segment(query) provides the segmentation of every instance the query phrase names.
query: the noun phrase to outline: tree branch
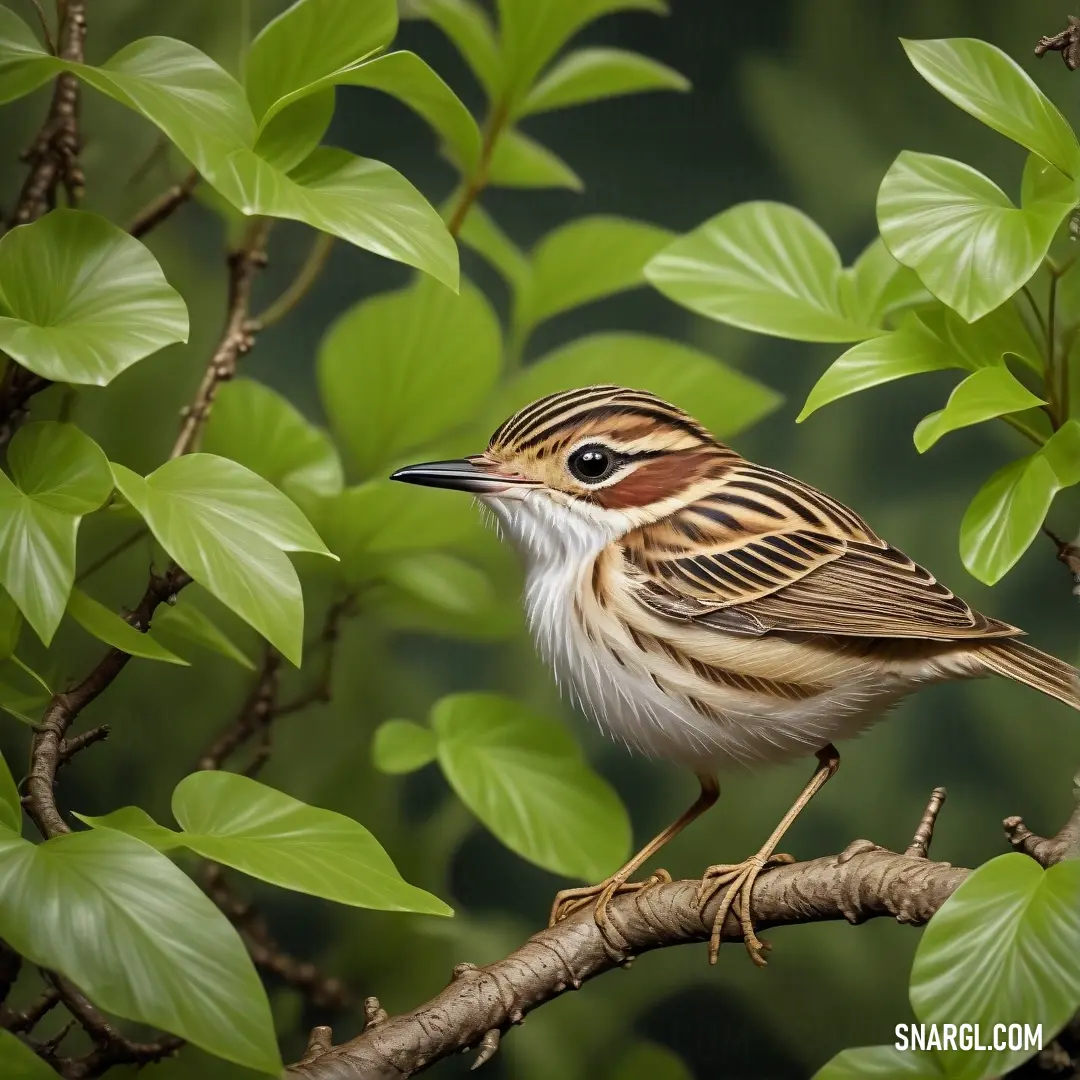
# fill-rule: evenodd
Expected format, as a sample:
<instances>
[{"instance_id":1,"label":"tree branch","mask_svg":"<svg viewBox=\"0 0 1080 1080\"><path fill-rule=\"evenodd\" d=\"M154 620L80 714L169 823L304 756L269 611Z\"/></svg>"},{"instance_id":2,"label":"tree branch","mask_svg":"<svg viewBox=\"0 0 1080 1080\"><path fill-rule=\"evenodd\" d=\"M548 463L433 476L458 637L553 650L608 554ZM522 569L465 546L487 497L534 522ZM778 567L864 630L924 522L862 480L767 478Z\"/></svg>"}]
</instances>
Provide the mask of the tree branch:
<instances>
[{"instance_id":1,"label":"tree branch","mask_svg":"<svg viewBox=\"0 0 1080 1080\"><path fill-rule=\"evenodd\" d=\"M449 985L427 1003L408 1013L369 1024L361 1035L335 1048L324 1028L315 1029L304 1058L286 1071L293 1080L402 1080L453 1054L478 1046L482 1062L494 1055L501 1036L533 1010L592 979L655 949L706 942L724 890L701 909L697 906L698 880L664 883L614 898L610 906L611 921L628 946L624 958L611 957L589 907L538 933L507 957L484 968L459 964ZM855 841L841 854L772 868L756 881L751 898L756 923L761 929L844 919L854 925L878 917L891 917L904 924L923 925L972 872L924 857L945 793L936 788L907 852L898 855L866 840ZM1080 821L1080 809L1053 841L1028 840L1049 863L1061 858ZM742 941L738 919L730 913L721 934L724 941Z\"/></svg>"},{"instance_id":2,"label":"tree branch","mask_svg":"<svg viewBox=\"0 0 1080 1080\"><path fill-rule=\"evenodd\" d=\"M195 449L201 428L207 419L220 385L234 376L240 359L252 348L257 327L252 324L250 316L251 291L256 274L266 263L266 243L271 222L265 218L255 218L241 246L229 255L229 289L226 324L223 334L211 358L194 400L183 412L180 431L169 458L174 459Z\"/></svg>"},{"instance_id":3,"label":"tree branch","mask_svg":"<svg viewBox=\"0 0 1080 1080\"><path fill-rule=\"evenodd\" d=\"M190 199L200 180L200 174L193 168L180 183L174 185L149 202L144 208L137 213L128 226L128 231L133 237L141 238L164 221Z\"/></svg>"},{"instance_id":4,"label":"tree branch","mask_svg":"<svg viewBox=\"0 0 1080 1080\"><path fill-rule=\"evenodd\" d=\"M23 157L30 167L11 220L13 226L31 222L54 206L57 188L63 185L70 205L77 205L83 193L84 177L78 160L81 144L79 129L80 86L76 76L65 72L57 77L48 114L34 141ZM64 60L83 62L86 25L84 0L58 0L59 26L59 54Z\"/></svg>"}]
</instances>

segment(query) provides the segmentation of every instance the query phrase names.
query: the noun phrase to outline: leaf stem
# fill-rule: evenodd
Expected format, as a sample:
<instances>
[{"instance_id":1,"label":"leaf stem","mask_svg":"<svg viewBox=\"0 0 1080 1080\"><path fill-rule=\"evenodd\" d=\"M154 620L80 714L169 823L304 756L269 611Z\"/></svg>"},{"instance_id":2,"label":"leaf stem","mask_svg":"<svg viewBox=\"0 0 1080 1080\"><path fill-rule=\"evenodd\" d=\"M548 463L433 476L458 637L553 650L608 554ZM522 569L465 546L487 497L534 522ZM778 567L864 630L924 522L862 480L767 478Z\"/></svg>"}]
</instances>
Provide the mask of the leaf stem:
<instances>
[{"instance_id":1,"label":"leaf stem","mask_svg":"<svg viewBox=\"0 0 1080 1080\"><path fill-rule=\"evenodd\" d=\"M457 238L471 207L488 184L490 165L497 142L509 119L509 105L504 101L497 104L490 113L485 125L480 155L475 168L466 180L460 197L450 217L447 227L451 235Z\"/></svg>"},{"instance_id":2,"label":"leaf stem","mask_svg":"<svg viewBox=\"0 0 1080 1080\"><path fill-rule=\"evenodd\" d=\"M1046 342L1047 365L1045 381L1048 401L1047 410L1051 424L1055 431L1061 426L1061 408L1059 378L1056 368L1057 360L1056 324L1057 286L1060 274L1052 267L1048 295Z\"/></svg>"},{"instance_id":3,"label":"leaf stem","mask_svg":"<svg viewBox=\"0 0 1080 1080\"><path fill-rule=\"evenodd\" d=\"M329 234L318 231L307 257L293 280L279 296L259 315L253 318L252 323L260 329L264 329L279 322L294 309L315 284L325 266L332 249L334 238Z\"/></svg>"},{"instance_id":4,"label":"leaf stem","mask_svg":"<svg viewBox=\"0 0 1080 1080\"><path fill-rule=\"evenodd\" d=\"M1003 421L1033 442L1036 446L1041 447L1045 444L1045 440L1036 428L1032 427L1024 421L1019 419L1016 414L1006 414L998 417Z\"/></svg>"},{"instance_id":5,"label":"leaf stem","mask_svg":"<svg viewBox=\"0 0 1080 1080\"><path fill-rule=\"evenodd\" d=\"M1046 338L1047 331L1047 327L1045 319L1039 307L1036 298L1027 284L1022 287L1021 291L1029 303L1043 337Z\"/></svg>"}]
</instances>

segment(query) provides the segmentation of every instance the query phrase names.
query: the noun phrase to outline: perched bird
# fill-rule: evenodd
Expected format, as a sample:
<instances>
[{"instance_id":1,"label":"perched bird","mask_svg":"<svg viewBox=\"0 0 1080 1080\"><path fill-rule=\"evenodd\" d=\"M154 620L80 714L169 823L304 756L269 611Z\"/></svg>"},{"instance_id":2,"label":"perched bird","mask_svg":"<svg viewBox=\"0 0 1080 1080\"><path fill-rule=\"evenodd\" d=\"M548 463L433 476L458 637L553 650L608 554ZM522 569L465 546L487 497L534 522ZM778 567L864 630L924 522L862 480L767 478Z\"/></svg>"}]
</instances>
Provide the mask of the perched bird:
<instances>
[{"instance_id":1,"label":"perched bird","mask_svg":"<svg viewBox=\"0 0 1080 1080\"><path fill-rule=\"evenodd\" d=\"M646 392L602 384L554 394L526 406L499 427L484 452L471 458L414 465L395 472L393 480L471 492L492 510L528 565L525 601L530 626L541 653L600 726L630 746L690 768L700 780L700 795L690 808L603 883L558 893L552 913L553 922L595 898L596 919L610 948L620 947L606 907L614 894L667 878L663 870L646 882L630 882L640 866L719 798L717 771L733 763L771 763L814 754L819 763L809 783L759 851L742 863L708 867L699 893L701 904L728 886L712 927L710 962L715 962L724 918L734 906L751 959L764 965L763 944L754 933L749 900L754 881L768 866L791 859L775 851L794 819L839 767L835 741L856 735L903 696L932 683L1000 674L1080 709L1079 673L1073 667L1018 640L1022 630L975 611L838 501L778 471L749 461L718 441L688 414Z\"/></svg>"}]
</instances>

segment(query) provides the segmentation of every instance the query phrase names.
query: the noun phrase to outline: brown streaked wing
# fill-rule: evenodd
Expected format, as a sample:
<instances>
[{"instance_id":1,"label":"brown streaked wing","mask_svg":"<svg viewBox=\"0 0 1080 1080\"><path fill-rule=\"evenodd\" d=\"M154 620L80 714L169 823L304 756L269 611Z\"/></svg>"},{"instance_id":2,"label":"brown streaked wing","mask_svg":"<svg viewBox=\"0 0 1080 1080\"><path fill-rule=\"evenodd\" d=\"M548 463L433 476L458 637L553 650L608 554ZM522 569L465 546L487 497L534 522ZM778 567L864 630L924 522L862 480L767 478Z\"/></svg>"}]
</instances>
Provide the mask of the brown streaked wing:
<instances>
[{"instance_id":1,"label":"brown streaked wing","mask_svg":"<svg viewBox=\"0 0 1080 1080\"><path fill-rule=\"evenodd\" d=\"M696 621L730 632L756 636L773 631L851 636L943 639L1012 636L1022 631L977 613L913 561L874 534L860 518L838 501L777 471L741 462L705 497L666 520L636 531L624 539L624 554L637 571L633 578L640 603L668 617Z\"/></svg>"}]
</instances>

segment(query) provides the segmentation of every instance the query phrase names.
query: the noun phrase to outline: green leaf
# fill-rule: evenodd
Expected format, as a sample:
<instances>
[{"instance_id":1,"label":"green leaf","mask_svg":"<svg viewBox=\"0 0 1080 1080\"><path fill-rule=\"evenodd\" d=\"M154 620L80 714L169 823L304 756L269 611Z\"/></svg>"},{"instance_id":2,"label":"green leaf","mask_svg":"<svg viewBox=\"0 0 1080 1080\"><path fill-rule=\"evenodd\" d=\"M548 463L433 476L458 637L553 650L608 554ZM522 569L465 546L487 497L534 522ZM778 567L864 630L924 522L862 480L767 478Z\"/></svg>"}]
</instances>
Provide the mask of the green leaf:
<instances>
[{"instance_id":1,"label":"green leaf","mask_svg":"<svg viewBox=\"0 0 1080 1080\"><path fill-rule=\"evenodd\" d=\"M645 284L644 266L673 237L669 231L649 224L616 217L598 215L577 219L551 232L540 241L531 254L532 275L527 284L523 283L518 295L515 313L516 332L522 336L542 321L577 306Z\"/></svg>"},{"instance_id":2,"label":"green leaf","mask_svg":"<svg viewBox=\"0 0 1080 1080\"><path fill-rule=\"evenodd\" d=\"M618 1062L610 1074L611 1080L693 1080L692 1074L681 1057L665 1046L645 1041L639 1041L634 1043Z\"/></svg>"},{"instance_id":3,"label":"green leaf","mask_svg":"<svg viewBox=\"0 0 1080 1080\"><path fill-rule=\"evenodd\" d=\"M307 158L321 142L331 122L335 107L335 92L332 86L300 98L274 115L259 134L255 147L256 153L282 172L288 172Z\"/></svg>"},{"instance_id":4,"label":"green leaf","mask_svg":"<svg viewBox=\"0 0 1080 1080\"><path fill-rule=\"evenodd\" d=\"M1004 366L982 368L964 379L952 392L944 409L930 414L919 423L914 432L914 443L920 453L924 453L946 434L955 430L1014 412L1019 412L1045 404L1044 400L1035 396Z\"/></svg>"},{"instance_id":5,"label":"green leaf","mask_svg":"<svg viewBox=\"0 0 1080 1080\"><path fill-rule=\"evenodd\" d=\"M417 771L436 758L436 740L431 730L412 721L403 719L392 719L383 722L375 731L372 747L372 758L374 766L381 772L393 775L405 774Z\"/></svg>"},{"instance_id":6,"label":"green leaf","mask_svg":"<svg viewBox=\"0 0 1080 1080\"><path fill-rule=\"evenodd\" d=\"M673 69L641 54L613 48L585 48L570 53L554 65L531 89L516 112L518 117L562 108L596 100L651 90L672 90L686 92L691 88L689 80Z\"/></svg>"},{"instance_id":7,"label":"green leaf","mask_svg":"<svg viewBox=\"0 0 1080 1080\"><path fill-rule=\"evenodd\" d=\"M9 834L0 837L0 936L35 964L63 973L85 992L98 1007L120 1017L171 1031L217 1056L273 1076L282 1070L267 996L238 933L204 893L166 857L144 843L108 828L64 835L36 845Z\"/></svg>"},{"instance_id":8,"label":"green leaf","mask_svg":"<svg viewBox=\"0 0 1080 1080\"><path fill-rule=\"evenodd\" d=\"M667 297L700 314L746 329L797 340L842 342L866 339L880 331L855 321L844 312L840 297L841 263L834 245L821 229L798 209L774 202L748 202L724 211L670 244L647 264L644 276Z\"/></svg>"},{"instance_id":9,"label":"green leaf","mask_svg":"<svg viewBox=\"0 0 1080 1080\"><path fill-rule=\"evenodd\" d=\"M884 328L889 317L906 308L929 301L930 297L915 273L895 260L879 236L866 247L851 268L845 269L841 285L842 306L852 320L859 324Z\"/></svg>"},{"instance_id":10,"label":"green leaf","mask_svg":"<svg viewBox=\"0 0 1080 1080\"><path fill-rule=\"evenodd\" d=\"M416 14L425 17L437 25L452 42L466 61L490 99L498 98L503 82L503 65L499 44L487 12L473 0L413 0L411 7Z\"/></svg>"},{"instance_id":11,"label":"green leaf","mask_svg":"<svg viewBox=\"0 0 1080 1080\"><path fill-rule=\"evenodd\" d=\"M73 816L91 827L112 829L124 833L149 845L162 852L175 850L184 846L182 834L158 824L147 812L136 806L126 806L101 816L83 815L75 812Z\"/></svg>"},{"instance_id":12,"label":"green leaf","mask_svg":"<svg viewBox=\"0 0 1080 1080\"><path fill-rule=\"evenodd\" d=\"M317 510L319 530L341 559L341 570L345 580L353 584L362 584L378 577L390 559L408 553L460 545L482 532L483 528L476 509L458 493L428 489L413 489L385 480L377 480L347 489L340 495L323 503Z\"/></svg>"},{"instance_id":13,"label":"green leaf","mask_svg":"<svg viewBox=\"0 0 1080 1080\"><path fill-rule=\"evenodd\" d=\"M475 119L446 82L420 57L409 51L395 51L365 63L336 78L336 83L373 88L393 96L408 106L426 121L450 149L454 159L467 173L474 169L480 157L481 135Z\"/></svg>"},{"instance_id":14,"label":"green leaf","mask_svg":"<svg viewBox=\"0 0 1080 1080\"><path fill-rule=\"evenodd\" d=\"M630 831L627 813L612 788L586 765L575 742L563 725L540 716L511 699L492 694L457 694L441 699L432 710L432 724L438 740L437 759L447 779L461 800L501 842L524 858L554 873L594 881L615 870L629 851Z\"/></svg>"},{"instance_id":15,"label":"green leaf","mask_svg":"<svg viewBox=\"0 0 1080 1080\"><path fill-rule=\"evenodd\" d=\"M252 42L245 62L245 81L248 101L257 120L263 121L310 88L321 84L391 42L397 32L397 6L395 0L299 0L264 27Z\"/></svg>"},{"instance_id":16,"label":"green leaf","mask_svg":"<svg viewBox=\"0 0 1080 1080\"><path fill-rule=\"evenodd\" d=\"M835 1056L813 1075L812 1080L943 1080L945 1075L932 1054L918 1051L901 1051L892 1046L885 1045L846 1049Z\"/></svg>"},{"instance_id":17,"label":"green leaf","mask_svg":"<svg viewBox=\"0 0 1080 1080\"><path fill-rule=\"evenodd\" d=\"M72 210L55 210L34 223L12 229L0 241L0 348L20 364L49 380L80 384L105 385L137 361L170 344L188 340L188 312L181 296L167 283L156 260L143 244L98 215Z\"/></svg>"},{"instance_id":18,"label":"green leaf","mask_svg":"<svg viewBox=\"0 0 1080 1080\"><path fill-rule=\"evenodd\" d=\"M662 338L626 333L603 333L580 338L519 371L499 392L486 416L491 430L516 410L543 395L590 384L615 383L647 390L687 410L720 438L736 434L774 410L782 400L777 393L710 356L688 346Z\"/></svg>"},{"instance_id":19,"label":"green leaf","mask_svg":"<svg viewBox=\"0 0 1080 1080\"><path fill-rule=\"evenodd\" d=\"M168 553L194 579L256 629L288 659L299 667L302 652L303 603L298 577L285 551L305 551L328 556L329 552L298 508L272 485L238 463L201 452L171 460L144 479L121 465L112 464L117 486L135 508Z\"/></svg>"},{"instance_id":20,"label":"green leaf","mask_svg":"<svg viewBox=\"0 0 1080 1080\"><path fill-rule=\"evenodd\" d=\"M1033 276L1046 254L1056 231L1076 200L1034 200L1019 210L991 180L964 163L933 155L904 151L899 155L884 178L878 195L877 212L881 235L896 259L915 270L928 290L970 322L1002 304Z\"/></svg>"},{"instance_id":21,"label":"green leaf","mask_svg":"<svg viewBox=\"0 0 1080 1080\"><path fill-rule=\"evenodd\" d=\"M97 444L71 424L39 421L22 427L12 439L7 455L14 482L0 471L0 580L40 638L48 645L63 615L74 580L77 533L82 516L98 508L112 491L112 480L107 461Z\"/></svg>"},{"instance_id":22,"label":"green leaf","mask_svg":"<svg viewBox=\"0 0 1080 1080\"><path fill-rule=\"evenodd\" d=\"M88 84L146 117L166 134L188 160L217 187L223 182L221 174L227 172L230 153L255 144L256 124L240 84L207 55L188 43L165 37L149 37L127 45L100 67L52 60L54 73L66 66Z\"/></svg>"},{"instance_id":23,"label":"green leaf","mask_svg":"<svg viewBox=\"0 0 1080 1080\"><path fill-rule=\"evenodd\" d=\"M191 601L188 591L174 604L160 607L154 618L154 629L156 636L169 640L176 639L201 646L232 660L248 670L255 671L256 665L212 620Z\"/></svg>"},{"instance_id":24,"label":"green leaf","mask_svg":"<svg viewBox=\"0 0 1080 1080\"><path fill-rule=\"evenodd\" d=\"M389 166L326 147L319 147L288 175L254 151L259 130L240 84L198 49L179 41L157 37L131 43L100 68L44 57L40 61L52 75L67 68L92 86L145 116L162 130L199 172L233 205L247 215L264 215L298 220L378 254L416 267L456 288L457 248L438 215L413 185ZM324 88L314 83L295 97ZM275 109L287 107L292 97L275 102ZM271 140L270 148L275 154L286 153ZM283 160L297 152L291 147Z\"/></svg>"},{"instance_id":25,"label":"green leaf","mask_svg":"<svg viewBox=\"0 0 1080 1080\"><path fill-rule=\"evenodd\" d=\"M829 367L811 390L796 422L801 422L821 407L851 394L911 375L957 366L958 359L943 349L941 341L917 315L907 315L898 330L858 343L843 354Z\"/></svg>"},{"instance_id":26,"label":"green leaf","mask_svg":"<svg viewBox=\"0 0 1080 1080\"><path fill-rule=\"evenodd\" d=\"M479 203L474 203L467 214L458 235L460 242L472 248L496 269L515 291L523 287L530 270L529 258L509 237ZM457 202L452 200L451 207Z\"/></svg>"},{"instance_id":27,"label":"green leaf","mask_svg":"<svg viewBox=\"0 0 1080 1080\"><path fill-rule=\"evenodd\" d=\"M28 94L48 80L51 71L40 61L48 55L32 31L22 20L6 7L0 7L0 103L6 103Z\"/></svg>"},{"instance_id":28,"label":"green leaf","mask_svg":"<svg viewBox=\"0 0 1080 1080\"><path fill-rule=\"evenodd\" d=\"M42 710L51 697L52 692L41 677L14 655L0 663L0 708L22 722L33 725L38 724Z\"/></svg>"},{"instance_id":29,"label":"green leaf","mask_svg":"<svg viewBox=\"0 0 1080 1080\"><path fill-rule=\"evenodd\" d=\"M1061 489L1080 484L1080 420L1073 419L1065 422L1047 441L1038 452L1051 465Z\"/></svg>"},{"instance_id":30,"label":"green leaf","mask_svg":"<svg viewBox=\"0 0 1080 1080\"><path fill-rule=\"evenodd\" d=\"M282 395L252 379L238 378L225 384L219 391L206 427L202 445L204 451L237 461L294 498L307 494L332 497L343 489L342 466L335 447L326 432L312 424Z\"/></svg>"},{"instance_id":31,"label":"green leaf","mask_svg":"<svg viewBox=\"0 0 1080 1080\"><path fill-rule=\"evenodd\" d=\"M1037 536L1060 484L1054 470L1044 456L1037 453L1013 462L998 471L983 485L968 507L961 524L960 551L965 566L974 577L989 585L994 584L1008 572Z\"/></svg>"},{"instance_id":32,"label":"green leaf","mask_svg":"<svg viewBox=\"0 0 1080 1080\"><path fill-rule=\"evenodd\" d=\"M638 9L666 15L667 6L664 0L548 0L544 3L537 3L533 0L497 0L508 81L509 99L511 104L526 94L536 76L564 43L586 24L606 14L621 10Z\"/></svg>"},{"instance_id":33,"label":"green leaf","mask_svg":"<svg viewBox=\"0 0 1080 1080\"><path fill-rule=\"evenodd\" d=\"M7 591L0 587L0 661L8 659L13 653L19 639L22 625L22 615L14 601Z\"/></svg>"},{"instance_id":34,"label":"green leaf","mask_svg":"<svg viewBox=\"0 0 1080 1080\"><path fill-rule=\"evenodd\" d=\"M22 823L22 813L20 797L13 777L1 752L0 755L0 826L16 833L21 833Z\"/></svg>"},{"instance_id":35,"label":"green leaf","mask_svg":"<svg viewBox=\"0 0 1080 1080\"><path fill-rule=\"evenodd\" d=\"M363 473L369 474L387 466L406 451L430 441L472 417L496 381L501 364L501 333L497 317L480 291L465 281L458 296L424 278L404 290L378 295L353 307L332 326L321 346L317 367L322 398L334 429Z\"/></svg>"},{"instance_id":36,"label":"green leaf","mask_svg":"<svg viewBox=\"0 0 1080 1080\"><path fill-rule=\"evenodd\" d=\"M237 150L229 159L228 183L215 178L215 185L245 213L297 220L380 255L419 268L453 289L458 283L457 247L435 210L406 178L389 166L374 160L357 157L341 149L319 147L287 176L250 150Z\"/></svg>"},{"instance_id":37,"label":"green leaf","mask_svg":"<svg viewBox=\"0 0 1080 1080\"><path fill-rule=\"evenodd\" d=\"M67 607L68 614L91 635L132 656L162 661L183 666L190 666L188 662L167 649L147 633L142 633L125 620L76 587L71 593Z\"/></svg>"},{"instance_id":38,"label":"green leaf","mask_svg":"<svg viewBox=\"0 0 1080 1080\"><path fill-rule=\"evenodd\" d=\"M453 911L438 898L405 882L380 844L362 825L340 814L311 806L244 776L220 771L200 771L184 777L173 792L172 812L184 830L182 843L200 855L276 885L355 907L449 915Z\"/></svg>"},{"instance_id":39,"label":"green leaf","mask_svg":"<svg viewBox=\"0 0 1080 1080\"><path fill-rule=\"evenodd\" d=\"M1047 160L1063 172L1075 178L1080 172L1080 143L1066 119L1014 59L989 42L968 37L919 41L900 39L910 61L923 78L948 99L975 118Z\"/></svg>"},{"instance_id":40,"label":"green leaf","mask_svg":"<svg viewBox=\"0 0 1080 1080\"><path fill-rule=\"evenodd\" d=\"M495 145L488 170L488 180L491 186L517 188L565 188L575 191L583 191L584 184L574 171L554 153L516 129L511 129L502 133Z\"/></svg>"},{"instance_id":41,"label":"green leaf","mask_svg":"<svg viewBox=\"0 0 1080 1080\"><path fill-rule=\"evenodd\" d=\"M8 1080L55 1080L57 1073L27 1045L15 1035L8 1031L0 1030L0 1073Z\"/></svg>"},{"instance_id":42,"label":"green leaf","mask_svg":"<svg viewBox=\"0 0 1080 1080\"><path fill-rule=\"evenodd\" d=\"M995 858L972 873L931 920L921 938L912 968L910 995L915 1014L922 1023L954 1022L961 1015L965 1022L979 1023L986 1043L996 1023L1042 1024L1046 1041L1060 1030L1080 1005L1080 972L1075 961L1080 952L1080 860L1067 860L1045 870L1024 854L1010 853ZM1003 1076L1035 1054L1032 1050L935 1050L946 1075L964 1080Z\"/></svg>"}]
</instances>

